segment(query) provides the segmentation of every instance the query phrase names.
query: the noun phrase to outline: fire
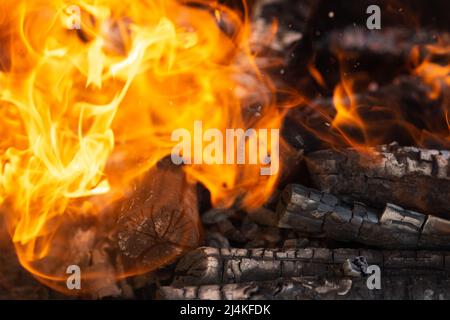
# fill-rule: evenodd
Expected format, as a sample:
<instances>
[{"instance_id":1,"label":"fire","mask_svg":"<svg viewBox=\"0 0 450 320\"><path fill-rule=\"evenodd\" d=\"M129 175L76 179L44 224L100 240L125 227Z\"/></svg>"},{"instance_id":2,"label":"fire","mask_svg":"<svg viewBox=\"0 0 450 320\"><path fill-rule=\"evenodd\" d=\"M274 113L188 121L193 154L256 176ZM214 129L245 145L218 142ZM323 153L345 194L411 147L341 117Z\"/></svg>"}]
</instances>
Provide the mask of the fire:
<instances>
[{"instance_id":1,"label":"fire","mask_svg":"<svg viewBox=\"0 0 450 320\"><path fill-rule=\"evenodd\" d=\"M341 68L340 80L333 89L332 101L323 103L323 99L311 102L307 104L327 127L317 125L312 126L306 121L302 124L322 142L325 148L330 147L335 148L350 147L364 153L370 152L371 148L378 145L393 143L397 139L405 139L406 144L429 148L446 148L450 143L450 124L449 120L450 106L450 48L448 39L439 39L436 43L414 47L410 54L410 58L407 64L411 66L409 75L398 78L388 84L377 83L373 82L371 75L363 71L354 71L347 61L352 59L342 53L338 53L338 60ZM424 105L416 106L408 105L408 94L416 95L421 93L409 92L410 88L402 86L402 79L408 85L414 84L414 91L424 92L422 99ZM313 78L323 87L323 80L318 79L317 70L309 68Z\"/></svg>"},{"instance_id":2,"label":"fire","mask_svg":"<svg viewBox=\"0 0 450 320\"><path fill-rule=\"evenodd\" d=\"M443 89L450 86L450 64L443 64L433 60L438 57L448 57L450 54L450 46L448 45L436 43L436 44L426 46L427 55L424 60L420 63L420 48L416 47L411 54L413 62L419 65L414 70L415 74L423 79L432 89L429 95L431 99L438 99L442 93Z\"/></svg>"},{"instance_id":3,"label":"fire","mask_svg":"<svg viewBox=\"0 0 450 320\"><path fill-rule=\"evenodd\" d=\"M67 251L71 244L56 243L56 234L63 231L66 222L102 216L109 206L122 197L133 180L149 170L161 159L169 155L174 144L169 137L178 127L193 130L194 121L201 120L206 128L274 128L279 128L282 117L271 93L272 84L258 69L248 41L251 27L248 18L214 1L136 0L82 0L76 1L54 0L3 0L0 5L0 39L3 46L0 55L0 200L11 236L22 264L44 282L66 279L46 264L46 257L58 247L59 252ZM193 165L184 167L190 179L201 182L210 189L214 205L228 206L238 198L244 206L251 208L262 204L274 187L277 176L261 177L257 166L225 166ZM262 108L260 116L250 124L242 116L244 101L242 94L259 94ZM243 83L236 80L245 73L254 80ZM72 17L73 7L79 8L79 17ZM76 22L80 22L80 28L69 28Z\"/></svg>"},{"instance_id":4,"label":"fire","mask_svg":"<svg viewBox=\"0 0 450 320\"><path fill-rule=\"evenodd\" d=\"M442 107L443 121L446 124L447 128L443 130L444 140L448 143L450 143L450 123L449 119L450 107L450 94L448 90L450 87L450 48L449 39L439 39L436 44L429 45L424 48L425 54L425 58L421 60L420 48L416 47L411 54L411 60L416 66L414 69L414 74L421 78L431 89L428 95L431 100L439 101Z\"/></svg>"},{"instance_id":5,"label":"fire","mask_svg":"<svg viewBox=\"0 0 450 320\"><path fill-rule=\"evenodd\" d=\"M338 131L344 141L362 152L367 151L366 149L368 142L367 130L365 122L358 112L358 103L353 92L353 81L344 77L334 90L333 100L334 106L336 110L336 114L331 123L331 126ZM347 133L346 129L348 128L355 129L363 134L363 140L360 142L353 138L351 134Z\"/></svg>"}]
</instances>

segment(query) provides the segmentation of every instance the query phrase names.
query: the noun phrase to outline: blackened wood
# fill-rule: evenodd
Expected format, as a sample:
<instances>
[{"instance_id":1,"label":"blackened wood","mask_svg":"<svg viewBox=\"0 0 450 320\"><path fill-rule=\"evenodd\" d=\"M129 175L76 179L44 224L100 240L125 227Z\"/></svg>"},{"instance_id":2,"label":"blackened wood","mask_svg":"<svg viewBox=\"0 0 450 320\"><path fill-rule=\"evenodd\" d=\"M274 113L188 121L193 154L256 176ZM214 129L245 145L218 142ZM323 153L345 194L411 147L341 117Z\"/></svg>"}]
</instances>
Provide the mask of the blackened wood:
<instances>
[{"instance_id":1,"label":"blackened wood","mask_svg":"<svg viewBox=\"0 0 450 320\"><path fill-rule=\"evenodd\" d=\"M351 287L352 280L348 279L338 279L331 281L320 280L305 277L286 280L280 280L240 283L236 284L216 285L190 286L181 288L165 286L158 289L158 298L168 300L294 300L331 299L340 294L346 294Z\"/></svg>"},{"instance_id":2,"label":"blackened wood","mask_svg":"<svg viewBox=\"0 0 450 320\"><path fill-rule=\"evenodd\" d=\"M309 237L327 238L339 241L351 241L382 248L391 249L414 249L418 248L435 249L450 249L450 220L440 218L404 209L392 204L387 204L383 210L368 207L363 203L355 202L351 205L332 195L299 185L288 185L282 194L277 210L279 227L298 230Z\"/></svg>"},{"instance_id":3,"label":"blackened wood","mask_svg":"<svg viewBox=\"0 0 450 320\"><path fill-rule=\"evenodd\" d=\"M437 277L448 279L450 272L450 252L414 251L382 251L363 249L337 249L315 248L293 249L220 249L203 247L187 254L179 262L175 272L175 276L172 286L177 287L210 285L214 284L219 285L235 283L243 283L257 281L269 281L281 278L304 277L338 278L349 277L348 273L344 266L348 261L363 256L369 265L379 265L383 276L392 279L414 277L431 279Z\"/></svg>"},{"instance_id":4,"label":"blackened wood","mask_svg":"<svg viewBox=\"0 0 450 320\"><path fill-rule=\"evenodd\" d=\"M329 150L320 151L309 154L308 159L308 167L310 171L312 180L317 188L323 191L338 195L350 196L355 199L364 201L371 205L378 206L388 203L394 203L408 209L419 210L424 213L450 218L450 151L422 149L411 147L400 147L394 144L375 148L366 153L359 152L353 149L348 149L343 151Z\"/></svg>"},{"instance_id":5,"label":"blackened wood","mask_svg":"<svg viewBox=\"0 0 450 320\"><path fill-rule=\"evenodd\" d=\"M118 242L120 250L124 256L128 258L128 262L145 269L150 270L160 267L171 262L179 255L198 246L201 237L197 198L195 185L188 183L182 168L174 165L169 161L164 161L148 172L142 180L136 183L128 199L124 200L120 209L119 219L117 224L120 228L118 232Z\"/></svg>"},{"instance_id":6,"label":"blackened wood","mask_svg":"<svg viewBox=\"0 0 450 320\"><path fill-rule=\"evenodd\" d=\"M437 276L419 277L405 275L403 276L381 276L381 290L369 290L367 286L367 279L363 277L355 278L338 277L322 279L315 277L300 277L267 281L256 281L243 283L219 285L187 286L180 288L171 286L158 288L158 299L177 300L315 300L319 299L330 300L429 300L445 300L450 299L450 277L441 278Z\"/></svg>"}]
</instances>

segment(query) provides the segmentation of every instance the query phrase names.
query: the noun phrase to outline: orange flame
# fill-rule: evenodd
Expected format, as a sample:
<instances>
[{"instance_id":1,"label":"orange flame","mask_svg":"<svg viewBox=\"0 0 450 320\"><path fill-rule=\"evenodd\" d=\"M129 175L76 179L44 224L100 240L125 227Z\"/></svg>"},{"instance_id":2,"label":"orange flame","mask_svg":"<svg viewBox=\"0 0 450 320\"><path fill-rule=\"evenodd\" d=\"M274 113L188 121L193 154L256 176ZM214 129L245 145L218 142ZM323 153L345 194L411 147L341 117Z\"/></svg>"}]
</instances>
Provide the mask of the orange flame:
<instances>
[{"instance_id":1,"label":"orange flame","mask_svg":"<svg viewBox=\"0 0 450 320\"><path fill-rule=\"evenodd\" d=\"M352 80L347 78L344 76L341 81L341 83L337 85L334 91L333 100L334 106L336 110L336 114L331 124L333 128L337 130L343 139L348 145L353 147L362 152L369 150L367 147L369 139L366 130L367 130L365 120L358 114L358 105L353 90L353 85ZM344 128L350 128L355 129L363 135L363 139L361 143L355 139Z\"/></svg>"},{"instance_id":2,"label":"orange flame","mask_svg":"<svg viewBox=\"0 0 450 320\"><path fill-rule=\"evenodd\" d=\"M394 142L399 136L404 136L418 146L426 146L426 142L440 146L446 146L450 144L450 128L449 124L450 102L450 48L447 40L424 46L416 46L411 53L411 61L414 66L408 81L413 82L421 90L427 93L423 98L428 98L423 106L419 106L421 110L414 110L396 96L387 95L383 96L371 95L370 85L374 83L377 89L379 85L370 81L372 77L364 72L346 72L346 58L342 53L338 56L342 70L340 81L334 89L332 106L324 104L319 99L317 103L310 103L309 107L313 109L330 129L312 127L306 122L305 127L312 132L323 142L332 147L345 146L354 148L361 152L370 152L372 146ZM409 92L394 81L391 86L403 95L407 96ZM420 120L422 127L410 119L416 113L424 115ZM310 68L310 72L316 80L318 71Z\"/></svg>"},{"instance_id":3,"label":"orange flame","mask_svg":"<svg viewBox=\"0 0 450 320\"><path fill-rule=\"evenodd\" d=\"M74 1L56 0L3 0L0 5L0 39L5 46L0 55L0 203L5 209L7 223L21 263L42 280L63 280L61 276L41 267L39 262L46 258L55 245L54 237L64 223L74 217L97 216L123 195L130 182L141 175L170 153L175 143L170 138L174 129L185 128L191 131L195 120L202 120L205 127L224 130L228 128L279 128L282 116L275 106L271 83L258 69L248 43L250 28L249 19L214 1L201 0L189 1L190 5L174 0L78 0ZM214 204L228 206L239 197L246 207L256 207L264 202L273 189L277 176L259 177L257 166L218 166L194 165L185 168L189 177L206 185L211 192ZM262 110L260 116L250 124L242 117L243 101L242 93L259 95ZM68 19L79 18L80 30L68 28ZM80 8L80 16L75 18L67 8L74 5ZM228 35L218 26L226 21L233 33ZM254 80L242 83L236 79L244 73Z\"/></svg>"},{"instance_id":4,"label":"orange flame","mask_svg":"<svg viewBox=\"0 0 450 320\"><path fill-rule=\"evenodd\" d=\"M414 73L423 79L432 89L429 95L431 99L437 99L441 94L444 87L450 87L450 64L441 64L432 60L437 56L450 56L450 46L448 45L436 43L438 44L427 45L426 48L428 54L424 61L420 62L420 48L416 47L411 53L413 61L419 64L415 69Z\"/></svg>"},{"instance_id":5,"label":"orange flame","mask_svg":"<svg viewBox=\"0 0 450 320\"><path fill-rule=\"evenodd\" d=\"M450 106L450 94L448 90L450 87L450 46L448 40L439 39L437 43L425 47L425 59L420 62L420 47L415 47L411 54L412 61L417 65L414 70L414 74L421 78L431 89L429 93L429 98L435 100L441 99L441 104L443 108L444 119L448 129L445 140L450 144L450 124L449 120Z\"/></svg>"}]
</instances>

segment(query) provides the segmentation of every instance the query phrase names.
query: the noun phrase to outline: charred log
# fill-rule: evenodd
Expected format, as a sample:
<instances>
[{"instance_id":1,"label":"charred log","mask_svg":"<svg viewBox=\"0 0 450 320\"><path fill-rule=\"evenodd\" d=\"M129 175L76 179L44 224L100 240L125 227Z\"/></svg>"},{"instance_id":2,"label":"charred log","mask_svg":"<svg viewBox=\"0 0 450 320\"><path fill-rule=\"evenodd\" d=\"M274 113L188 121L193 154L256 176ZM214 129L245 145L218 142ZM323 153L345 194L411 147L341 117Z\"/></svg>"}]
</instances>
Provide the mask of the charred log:
<instances>
[{"instance_id":1,"label":"charred log","mask_svg":"<svg viewBox=\"0 0 450 320\"><path fill-rule=\"evenodd\" d=\"M387 146L381 146L364 154L352 149L348 149L342 152L328 150L311 153L308 158L308 166L313 181L316 187L323 191L339 195L348 196L368 203L375 206L387 203L394 203L409 209L419 210L427 214L432 214L444 217L449 216L450 200L450 183L449 168L450 152L444 151L422 149L411 147L400 147L395 144Z\"/></svg>"},{"instance_id":2,"label":"charred log","mask_svg":"<svg viewBox=\"0 0 450 320\"><path fill-rule=\"evenodd\" d=\"M348 262L362 256L368 265L376 265L380 267L383 277L390 279L401 278L406 279L410 277L433 279L438 276L442 279L449 279L450 252L414 251L380 251L364 249L334 249L316 248L294 249L228 249L200 248L183 257L177 265L173 286L180 288L188 286L217 285L277 280L281 278L286 279L294 277L340 278L363 275L349 271Z\"/></svg>"},{"instance_id":3,"label":"charred log","mask_svg":"<svg viewBox=\"0 0 450 320\"><path fill-rule=\"evenodd\" d=\"M181 167L176 167L167 160L154 168L137 184L129 198L123 202L120 211L118 223L119 228L118 235L119 250L128 258L128 263L135 264L149 269L153 269L171 262L179 255L198 246L200 239L200 225L197 205L196 189L194 185L188 183Z\"/></svg>"},{"instance_id":4,"label":"charred log","mask_svg":"<svg viewBox=\"0 0 450 320\"><path fill-rule=\"evenodd\" d=\"M399 299L414 300L438 300L450 298L450 278L441 279L437 277L416 278L412 276L381 277L381 290L371 290L367 288L366 278L336 278L318 279L314 277L300 277L283 280L281 279L269 281L251 282L234 284L218 285L191 286L179 288L175 287L161 287L158 292L158 298L172 300L317 300L321 299L332 300L358 300L362 299L369 300L395 300Z\"/></svg>"},{"instance_id":5,"label":"charred log","mask_svg":"<svg viewBox=\"0 0 450 320\"><path fill-rule=\"evenodd\" d=\"M437 249L450 249L450 221L433 216L407 210L392 204L387 204L383 211L368 207L362 203L357 202L349 205L333 195L298 185L289 185L283 193L278 206L278 226L282 228L294 229L300 231L309 237L328 238L338 241L351 241L382 248L391 249L414 249L418 248Z\"/></svg>"},{"instance_id":6,"label":"charred log","mask_svg":"<svg viewBox=\"0 0 450 320\"><path fill-rule=\"evenodd\" d=\"M254 282L220 285L216 285L192 286L180 288L172 287L161 287L158 292L159 298L167 300L295 300L318 299L332 299L339 295L346 294L352 285L352 280L348 279L338 279L331 281L318 280L313 278L294 278L296 279Z\"/></svg>"}]
</instances>

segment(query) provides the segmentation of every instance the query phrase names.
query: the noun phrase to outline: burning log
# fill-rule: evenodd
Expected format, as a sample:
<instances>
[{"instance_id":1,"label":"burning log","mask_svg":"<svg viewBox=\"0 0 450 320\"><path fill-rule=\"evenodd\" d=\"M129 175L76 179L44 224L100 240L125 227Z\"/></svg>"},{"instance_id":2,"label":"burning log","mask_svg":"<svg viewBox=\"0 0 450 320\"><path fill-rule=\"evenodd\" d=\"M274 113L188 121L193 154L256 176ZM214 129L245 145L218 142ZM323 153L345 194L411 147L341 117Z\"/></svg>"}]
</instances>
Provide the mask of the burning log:
<instances>
[{"instance_id":1,"label":"burning log","mask_svg":"<svg viewBox=\"0 0 450 320\"><path fill-rule=\"evenodd\" d=\"M82 281L82 290L76 294L83 297L93 299L132 296L132 288L126 288L126 283L117 280L126 275L139 274L154 270L172 262L184 252L197 247L200 241L200 230L196 186L188 183L182 168L174 165L169 161L163 160L132 185L129 192L121 201L115 215L108 211L93 219L87 219L63 225L57 235L66 239L60 244L70 244L55 246L48 254L51 262L58 261L54 265L45 259L43 263L47 269L41 268L47 272L60 274L66 270L66 261L79 266L86 276ZM65 282L55 284L55 288L65 289Z\"/></svg>"},{"instance_id":2,"label":"burning log","mask_svg":"<svg viewBox=\"0 0 450 320\"><path fill-rule=\"evenodd\" d=\"M407 210L388 203L380 215L379 210L369 207L356 201L351 207L335 196L299 185L289 185L282 194L277 210L279 219L278 226L282 228L294 229L313 237L324 237L340 241L352 241L388 249L413 249L417 248L438 249L450 249L450 221L433 216Z\"/></svg>"},{"instance_id":3,"label":"burning log","mask_svg":"<svg viewBox=\"0 0 450 320\"><path fill-rule=\"evenodd\" d=\"M449 217L450 199L450 181L449 168L450 152L415 148L416 147L400 147L395 144L386 146L381 146L370 150L368 154L351 149L340 152L333 150L318 151L310 154L308 160L308 166L314 183L320 190L338 195L349 196L355 199L364 201L375 206L381 203L394 203L409 209L416 209L426 213Z\"/></svg>"},{"instance_id":4,"label":"burning log","mask_svg":"<svg viewBox=\"0 0 450 320\"><path fill-rule=\"evenodd\" d=\"M450 260L450 252L414 251L380 251L364 249L338 249L314 248L292 249L220 249L203 247L187 254L178 263L172 285L179 288L187 286L200 286L204 285L242 283L257 281L269 281L281 278L304 277L338 278L352 275L344 265L358 257L363 257L368 265L376 265L380 267L383 277L406 277L411 276L429 278L435 277L448 278L450 274L449 264Z\"/></svg>"},{"instance_id":5,"label":"burning log","mask_svg":"<svg viewBox=\"0 0 450 320\"><path fill-rule=\"evenodd\" d=\"M118 223L119 227L118 236L118 245L124 256L128 258L128 262L151 270L171 262L174 258L187 250L197 247L201 237L195 185L188 183L181 167L177 167L168 161L163 161L148 173L139 185L135 187L130 197L121 206Z\"/></svg>"}]
</instances>

